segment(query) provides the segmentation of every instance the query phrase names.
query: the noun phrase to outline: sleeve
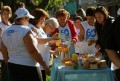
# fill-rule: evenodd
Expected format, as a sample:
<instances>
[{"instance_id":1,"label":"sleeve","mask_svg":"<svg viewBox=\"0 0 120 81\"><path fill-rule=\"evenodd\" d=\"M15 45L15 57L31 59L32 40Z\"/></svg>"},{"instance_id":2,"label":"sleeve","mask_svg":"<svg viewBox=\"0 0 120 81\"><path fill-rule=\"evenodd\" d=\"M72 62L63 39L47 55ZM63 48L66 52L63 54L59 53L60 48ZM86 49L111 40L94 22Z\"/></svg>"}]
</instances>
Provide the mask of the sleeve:
<instances>
[{"instance_id":1,"label":"sleeve","mask_svg":"<svg viewBox=\"0 0 120 81\"><path fill-rule=\"evenodd\" d=\"M97 21L95 24L95 31L97 35L96 45L100 45L101 47L100 40L100 29L101 31L100 27L101 28L99 23Z\"/></svg>"},{"instance_id":2,"label":"sleeve","mask_svg":"<svg viewBox=\"0 0 120 81\"><path fill-rule=\"evenodd\" d=\"M85 22L87 21L82 21L84 22L81 22L82 27L85 29L86 29L85 23L86 24Z\"/></svg>"},{"instance_id":3,"label":"sleeve","mask_svg":"<svg viewBox=\"0 0 120 81\"><path fill-rule=\"evenodd\" d=\"M59 29L57 27L51 34L51 36L57 33L59 33Z\"/></svg>"},{"instance_id":4,"label":"sleeve","mask_svg":"<svg viewBox=\"0 0 120 81\"><path fill-rule=\"evenodd\" d=\"M26 26L23 33L23 37L24 36L30 31L31 31L31 28L27 27Z\"/></svg>"},{"instance_id":5,"label":"sleeve","mask_svg":"<svg viewBox=\"0 0 120 81\"><path fill-rule=\"evenodd\" d=\"M105 46L106 49L115 50L119 50L120 48L120 41L119 43L120 39L118 35L120 34L120 26L119 28L120 24L120 19L116 19L114 23L113 23L109 32L109 34L107 38L107 40Z\"/></svg>"},{"instance_id":6,"label":"sleeve","mask_svg":"<svg viewBox=\"0 0 120 81\"><path fill-rule=\"evenodd\" d=\"M78 36L74 23L72 21L68 20L68 24L72 35L72 39L76 39L74 40L78 41Z\"/></svg>"}]
</instances>

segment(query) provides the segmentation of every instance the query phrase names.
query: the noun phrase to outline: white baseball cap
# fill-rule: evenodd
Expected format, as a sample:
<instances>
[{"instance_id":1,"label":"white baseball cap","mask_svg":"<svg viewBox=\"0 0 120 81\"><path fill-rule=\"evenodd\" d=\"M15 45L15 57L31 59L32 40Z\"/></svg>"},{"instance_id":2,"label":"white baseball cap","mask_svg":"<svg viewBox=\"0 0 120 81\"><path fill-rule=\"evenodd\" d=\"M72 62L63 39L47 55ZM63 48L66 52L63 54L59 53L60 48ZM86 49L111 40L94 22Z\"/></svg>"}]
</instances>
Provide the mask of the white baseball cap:
<instances>
[{"instance_id":1,"label":"white baseball cap","mask_svg":"<svg viewBox=\"0 0 120 81\"><path fill-rule=\"evenodd\" d=\"M117 12L117 15L120 15L120 7Z\"/></svg>"},{"instance_id":2,"label":"white baseball cap","mask_svg":"<svg viewBox=\"0 0 120 81\"><path fill-rule=\"evenodd\" d=\"M24 17L34 18L35 17L31 15L27 9L23 8L18 8L20 9L17 9L15 13L16 17L15 19L21 18Z\"/></svg>"}]
</instances>

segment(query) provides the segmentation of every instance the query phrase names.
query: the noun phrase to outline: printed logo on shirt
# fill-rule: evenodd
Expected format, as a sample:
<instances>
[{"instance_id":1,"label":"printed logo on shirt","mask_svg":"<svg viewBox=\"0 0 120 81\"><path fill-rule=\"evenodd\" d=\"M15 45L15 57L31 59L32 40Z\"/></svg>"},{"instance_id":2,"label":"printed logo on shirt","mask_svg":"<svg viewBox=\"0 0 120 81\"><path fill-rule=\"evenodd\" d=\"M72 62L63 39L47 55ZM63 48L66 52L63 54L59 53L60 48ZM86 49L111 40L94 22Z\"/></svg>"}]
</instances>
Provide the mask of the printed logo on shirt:
<instances>
[{"instance_id":1,"label":"printed logo on shirt","mask_svg":"<svg viewBox=\"0 0 120 81\"><path fill-rule=\"evenodd\" d=\"M44 32L40 32L43 34L44 36Z\"/></svg>"},{"instance_id":2,"label":"printed logo on shirt","mask_svg":"<svg viewBox=\"0 0 120 81\"><path fill-rule=\"evenodd\" d=\"M11 30L10 29L7 33L9 37L12 33L16 32L17 31Z\"/></svg>"},{"instance_id":3,"label":"printed logo on shirt","mask_svg":"<svg viewBox=\"0 0 120 81\"><path fill-rule=\"evenodd\" d=\"M62 32L65 36L69 36L69 30L67 29L63 29L65 30L61 30L61 34Z\"/></svg>"},{"instance_id":4,"label":"printed logo on shirt","mask_svg":"<svg viewBox=\"0 0 120 81\"><path fill-rule=\"evenodd\" d=\"M87 39L90 38L94 38L96 36L95 29L87 29L86 34Z\"/></svg>"}]
</instances>

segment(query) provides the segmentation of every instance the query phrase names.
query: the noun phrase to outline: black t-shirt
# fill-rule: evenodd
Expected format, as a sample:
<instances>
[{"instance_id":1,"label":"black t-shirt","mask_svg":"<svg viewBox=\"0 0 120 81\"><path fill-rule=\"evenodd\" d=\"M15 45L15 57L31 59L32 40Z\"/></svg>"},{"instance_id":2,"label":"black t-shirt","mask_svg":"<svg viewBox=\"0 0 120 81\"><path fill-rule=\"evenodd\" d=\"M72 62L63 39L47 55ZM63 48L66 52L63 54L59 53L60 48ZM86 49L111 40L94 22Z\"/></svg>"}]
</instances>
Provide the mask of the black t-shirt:
<instances>
[{"instance_id":1,"label":"black t-shirt","mask_svg":"<svg viewBox=\"0 0 120 81\"><path fill-rule=\"evenodd\" d=\"M97 21L95 25L95 26L98 37L97 44L99 44L101 48L100 51L103 52L105 51L106 45L107 40L108 42L109 33L111 29L114 19L115 18L109 17L105 20L105 25L103 27L101 23L100 25Z\"/></svg>"},{"instance_id":2,"label":"black t-shirt","mask_svg":"<svg viewBox=\"0 0 120 81\"><path fill-rule=\"evenodd\" d=\"M105 48L112 50L120 51L120 16L118 17L117 17L113 24L109 33L109 37L107 39L105 46Z\"/></svg>"}]
</instances>

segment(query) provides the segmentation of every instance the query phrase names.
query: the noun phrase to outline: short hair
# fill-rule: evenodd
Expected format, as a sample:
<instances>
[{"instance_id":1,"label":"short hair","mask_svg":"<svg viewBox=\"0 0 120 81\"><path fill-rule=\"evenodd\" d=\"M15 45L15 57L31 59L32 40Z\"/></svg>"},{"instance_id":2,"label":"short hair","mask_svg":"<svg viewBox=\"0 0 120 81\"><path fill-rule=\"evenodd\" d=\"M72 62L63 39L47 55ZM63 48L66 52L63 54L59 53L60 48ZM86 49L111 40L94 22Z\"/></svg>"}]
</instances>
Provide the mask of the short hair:
<instances>
[{"instance_id":1,"label":"short hair","mask_svg":"<svg viewBox=\"0 0 120 81\"><path fill-rule=\"evenodd\" d=\"M100 13L104 15L106 19L109 15L109 13L106 8L102 6L98 6L95 11L95 13Z\"/></svg>"},{"instance_id":2,"label":"short hair","mask_svg":"<svg viewBox=\"0 0 120 81\"><path fill-rule=\"evenodd\" d=\"M86 12L86 16L94 16L95 10L95 8L93 7L89 7L91 8L87 8Z\"/></svg>"},{"instance_id":3,"label":"short hair","mask_svg":"<svg viewBox=\"0 0 120 81\"><path fill-rule=\"evenodd\" d=\"M69 18L69 14L68 11L67 11L64 9L59 9L56 13L56 18L58 18L60 16L64 16L68 18Z\"/></svg>"},{"instance_id":4,"label":"short hair","mask_svg":"<svg viewBox=\"0 0 120 81\"><path fill-rule=\"evenodd\" d=\"M25 4L22 2L18 2L17 4L17 8L21 8L25 7Z\"/></svg>"},{"instance_id":5,"label":"short hair","mask_svg":"<svg viewBox=\"0 0 120 81\"><path fill-rule=\"evenodd\" d=\"M12 16L12 11L10 6L3 6L1 9L1 13L2 15L4 11L8 11Z\"/></svg>"},{"instance_id":6,"label":"short hair","mask_svg":"<svg viewBox=\"0 0 120 81\"><path fill-rule=\"evenodd\" d=\"M50 17L48 13L42 9L41 8L37 8L31 12L31 16L32 14L35 18L34 19L30 19L30 23L34 25L35 25L40 21L38 20L42 17L45 17L47 19Z\"/></svg>"},{"instance_id":7,"label":"short hair","mask_svg":"<svg viewBox=\"0 0 120 81\"><path fill-rule=\"evenodd\" d=\"M48 24L53 27L56 28L58 28L59 24L57 20L58 19L51 17L53 18L50 18L45 21L45 25Z\"/></svg>"},{"instance_id":8,"label":"short hair","mask_svg":"<svg viewBox=\"0 0 120 81\"><path fill-rule=\"evenodd\" d=\"M78 20L83 21L82 17L80 16L76 16L74 19L74 21Z\"/></svg>"},{"instance_id":9,"label":"short hair","mask_svg":"<svg viewBox=\"0 0 120 81\"><path fill-rule=\"evenodd\" d=\"M86 14L84 10L85 9L79 8L76 10L76 15L79 16L81 16L85 21L86 15Z\"/></svg>"}]
</instances>

